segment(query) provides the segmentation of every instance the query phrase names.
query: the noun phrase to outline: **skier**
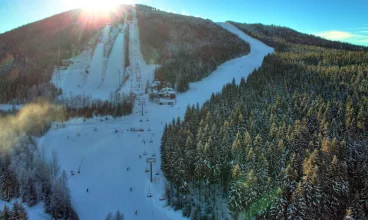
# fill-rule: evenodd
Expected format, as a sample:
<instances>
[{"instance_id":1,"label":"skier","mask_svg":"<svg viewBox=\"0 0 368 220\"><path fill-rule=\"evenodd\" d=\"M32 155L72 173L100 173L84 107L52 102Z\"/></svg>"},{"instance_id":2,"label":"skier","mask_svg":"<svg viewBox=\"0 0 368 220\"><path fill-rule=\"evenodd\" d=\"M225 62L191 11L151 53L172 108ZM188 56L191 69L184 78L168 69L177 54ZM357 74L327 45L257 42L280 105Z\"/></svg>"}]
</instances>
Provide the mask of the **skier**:
<instances>
[{"instance_id":1,"label":"skier","mask_svg":"<svg viewBox=\"0 0 368 220\"><path fill-rule=\"evenodd\" d=\"M141 158L141 155L139 155L139 158Z\"/></svg>"},{"instance_id":2,"label":"skier","mask_svg":"<svg viewBox=\"0 0 368 220\"><path fill-rule=\"evenodd\" d=\"M119 131L115 130L115 134L116 133Z\"/></svg>"},{"instance_id":3,"label":"skier","mask_svg":"<svg viewBox=\"0 0 368 220\"><path fill-rule=\"evenodd\" d=\"M127 167L127 172L129 169L129 167Z\"/></svg>"},{"instance_id":4,"label":"skier","mask_svg":"<svg viewBox=\"0 0 368 220\"><path fill-rule=\"evenodd\" d=\"M87 187L86 191L88 194L89 191Z\"/></svg>"},{"instance_id":5,"label":"skier","mask_svg":"<svg viewBox=\"0 0 368 220\"><path fill-rule=\"evenodd\" d=\"M138 211L136 209L135 213L137 216Z\"/></svg>"},{"instance_id":6,"label":"skier","mask_svg":"<svg viewBox=\"0 0 368 220\"><path fill-rule=\"evenodd\" d=\"M132 192L132 186L130 189L130 192Z\"/></svg>"}]
</instances>

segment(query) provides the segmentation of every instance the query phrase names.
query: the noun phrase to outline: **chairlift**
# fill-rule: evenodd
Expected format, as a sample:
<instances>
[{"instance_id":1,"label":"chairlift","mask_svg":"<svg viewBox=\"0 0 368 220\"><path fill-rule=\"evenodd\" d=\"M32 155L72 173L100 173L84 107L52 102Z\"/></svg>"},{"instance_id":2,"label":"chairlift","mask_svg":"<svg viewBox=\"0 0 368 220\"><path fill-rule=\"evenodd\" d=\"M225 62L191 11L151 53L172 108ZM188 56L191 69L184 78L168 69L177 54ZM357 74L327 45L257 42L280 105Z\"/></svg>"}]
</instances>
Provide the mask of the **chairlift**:
<instances>
[{"instance_id":1,"label":"chairlift","mask_svg":"<svg viewBox=\"0 0 368 220\"><path fill-rule=\"evenodd\" d=\"M145 157L147 154L145 150L143 154Z\"/></svg>"},{"instance_id":2,"label":"chairlift","mask_svg":"<svg viewBox=\"0 0 368 220\"><path fill-rule=\"evenodd\" d=\"M149 191L147 195L147 197L152 198L150 197L154 197L153 196L150 189L150 184L149 186Z\"/></svg>"},{"instance_id":3,"label":"chairlift","mask_svg":"<svg viewBox=\"0 0 368 220\"><path fill-rule=\"evenodd\" d=\"M145 170L146 173L150 172L147 166L147 164Z\"/></svg>"},{"instance_id":4,"label":"chairlift","mask_svg":"<svg viewBox=\"0 0 368 220\"><path fill-rule=\"evenodd\" d=\"M156 153L154 153L153 152L152 157L156 157Z\"/></svg>"}]
</instances>

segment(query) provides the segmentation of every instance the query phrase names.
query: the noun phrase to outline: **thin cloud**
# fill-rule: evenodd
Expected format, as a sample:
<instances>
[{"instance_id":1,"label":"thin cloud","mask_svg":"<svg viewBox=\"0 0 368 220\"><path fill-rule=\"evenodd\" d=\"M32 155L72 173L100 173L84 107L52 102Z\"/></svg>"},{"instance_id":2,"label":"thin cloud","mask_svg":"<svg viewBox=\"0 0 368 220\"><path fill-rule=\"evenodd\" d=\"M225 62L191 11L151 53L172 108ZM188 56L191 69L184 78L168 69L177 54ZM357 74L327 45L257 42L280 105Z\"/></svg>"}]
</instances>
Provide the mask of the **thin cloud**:
<instances>
[{"instance_id":1,"label":"thin cloud","mask_svg":"<svg viewBox=\"0 0 368 220\"><path fill-rule=\"evenodd\" d=\"M358 44L367 45L368 41L368 31L359 31L358 33L360 34L355 34L356 32L349 32L334 30L329 30L331 31L326 31L314 33L314 35L330 40L339 41L350 42L348 43Z\"/></svg>"},{"instance_id":2,"label":"thin cloud","mask_svg":"<svg viewBox=\"0 0 368 220\"><path fill-rule=\"evenodd\" d=\"M332 30L331 31L327 31L316 33L314 34L317 36L319 36L327 39L334 40L342 40L353 37L351 36L355 36L352 33L340 31Z\"/></svg>"}]
</instances>

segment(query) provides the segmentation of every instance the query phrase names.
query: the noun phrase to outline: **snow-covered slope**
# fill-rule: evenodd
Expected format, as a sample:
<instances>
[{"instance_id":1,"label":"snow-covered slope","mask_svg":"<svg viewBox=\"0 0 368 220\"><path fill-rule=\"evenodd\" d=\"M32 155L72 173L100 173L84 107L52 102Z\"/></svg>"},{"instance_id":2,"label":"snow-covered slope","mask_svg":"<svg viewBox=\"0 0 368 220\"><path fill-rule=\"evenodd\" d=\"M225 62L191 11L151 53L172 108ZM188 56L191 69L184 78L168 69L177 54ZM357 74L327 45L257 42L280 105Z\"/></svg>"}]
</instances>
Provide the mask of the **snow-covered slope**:
<instances>
[{"instance_id":1,"label":"snow-covered slope","mask_svg":"<svg viewBox=\"0 0 368 220\"><path fill-rule=\"evenodd\" d=\"M81 165L81 173L69 177L69 186L71 190L72 202L81 220L104 219L107 214L119 210L124 213L126 219L182 219L181 212L175 212L169 207L165 207L165 201L159 201L159 197L164 193L165 180L160 169L160 157L159 153L160 141L163 132L164 124L179 116L183 118L187 104L202 103L210 98L211 93L220 91L225 83L231 82L234 77L238 83L241 77L246 77L253 69L261 66L264 56L273 52L273 49L251 38L227 23L218 23L224 28L234 33L251 44L251 51L249 55L231 60L218 67L210 76L199 82L191 83L189 91L177 96L177 102L173 107L157 105L148 101L148 96L144 95L139 97L145 104L142 117L141 106L137 100L133 115L117 119L94 118L85 122L81 119L74 119L67 122L65 127L58 130L52 130L39 140L40 146L44 145L50 155L52 150L58 151L61 166L69 173L72 169L75 173ZM135 17L131 25L130 44L132 72L131 77L132 81L128 81L121 91L128 92L132 88L135 93L143 93L146 80L153 77L154 66L145 64L140 52L137 26ZM153 184L149 180L149 174L144 171L148 166L145 159L156 153L156 161L153 165L154 174L158 172L159 176L155 174ZM131 127L143 128L145 132L130 132ZM150 192L153 197L146 197ZM139 89L137 84L142 84ZM137 210L138 214L133 213Z\"/></svg>"},{"instance_id":2,"label":"snow-covered slope","mask_svg":"<svg viewBox=\"0 0 368 220\"><path fill-rule=\"evenodd\" d=\"M124 50L125 50L124 45L125 47L124 40L124 32L126 28L126 23L123 27L121 33L119 33L116 39L110 56L108 62L108 64L105 75L101 81L101 83L97 88L93 94L92 92L94 98L107 99L112 91L114 93L120 86L124 72L125 55Z\"/></svg>"},{"instance_id":3,"label":"snow-covered slope","mask_svg":"<svg viewBox=\"0 0 368 220\"><path fill-rule=\"evenodd\" d=\"M94 98L99 98L104 100L108 99L111 92L115 92L119 87L119 71L122 77L124 70L124 63L125 59L124 46L124 33L126 24L124 24L122 33L119 33L114 43L111 53L109 57L105 57L104 51L105 49L105 45L110 39L110 35L111 25L106 25L102 32L98 43L91 59L89 55L91 51L85 51L80 55L72 60L75 62L69 66L66 70L61 70L59 75L56 70L51 81L58 87L62 89L64 95L69 96L71 93L73 96L80 95L88 95ZM107 68L106 65L106 60L107 62Z\"/></svg>"}]
</instances>

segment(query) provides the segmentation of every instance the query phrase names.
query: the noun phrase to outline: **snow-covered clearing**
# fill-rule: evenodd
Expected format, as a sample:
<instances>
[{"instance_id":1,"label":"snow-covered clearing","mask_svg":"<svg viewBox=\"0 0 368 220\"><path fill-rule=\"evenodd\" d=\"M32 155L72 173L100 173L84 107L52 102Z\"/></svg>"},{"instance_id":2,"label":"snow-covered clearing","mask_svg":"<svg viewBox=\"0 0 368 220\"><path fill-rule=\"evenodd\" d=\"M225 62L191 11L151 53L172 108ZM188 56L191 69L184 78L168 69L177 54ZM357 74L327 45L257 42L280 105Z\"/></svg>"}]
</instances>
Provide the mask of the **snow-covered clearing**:
<instances>
[{"instance_id":1,"label":"snow-covered clearing","mask_svg":"<svg viewBox=\"0 0 368 220\"><path fill-rule=\"evenodd\" d=\"M246 56L231 60L221 65L208 77L199 82L191 83L189 92L177 95L177 103L172 107L159 105L149 102L147 94L138 97L145 103L142 117L140 101L137 101L132 115L117 119L93 118L83 123L83 119L74 119L67 122L65 127L57 130L51 130L43 137L39 139L39 146L44 145L48 155L55 149L58 153L61 167L69 173L73 170L76 174L80 166L80 173L73 176L69 175L69 184L73 204L81 220L104 219L109 212L115 213L116 209L124 213L126 219L182 219L181 212L175 212L169 207L165 207L165 201L159 201L159 197L163 195L165 180L160 169L160 141L165 123L179 116L183 118L187 104L202 103L209 99L212 93L221 91L224 84L231 82L234 77L238 83L241 77L246 77L253 69L261 66L264 56L273 52L273 49L256 40L249 37L228 23L218 23L224 28L236 34L242 39L251 44L251 52ZM129 92L131 88L136 94L144 93L144 87L147 79L153 80L154 65L145 65L140 52L137 25L134 12L133 21L130 25L130 62L133 70L129 81L121 88L121 92ZM157 161L153 164L154 181L150 184L149 175L145 170L149 167L145 159L154 155ZM98 70L100 55L97 47L93 63ZM85 86L90 85L85 91L93 92L92 76L89 76ZM75 94L76 88L72 78L64 82L73 83L74 86L66 87ZM145 132L130 132L131 127L143 128ZM102 97L103 91L95 90L92 97ZM108 64L112 71L116 71L117 63ZM96 81L100 80L98 71L92 73L92 68L90 75L96 74ZM111 74L111 78L117 79L117 75ZM147 197L149 193L153 194L151 198ZM133 213L137 210L138 214ZM155 175L157 171L159 175Z\"/></svg>"}]
</instances>

